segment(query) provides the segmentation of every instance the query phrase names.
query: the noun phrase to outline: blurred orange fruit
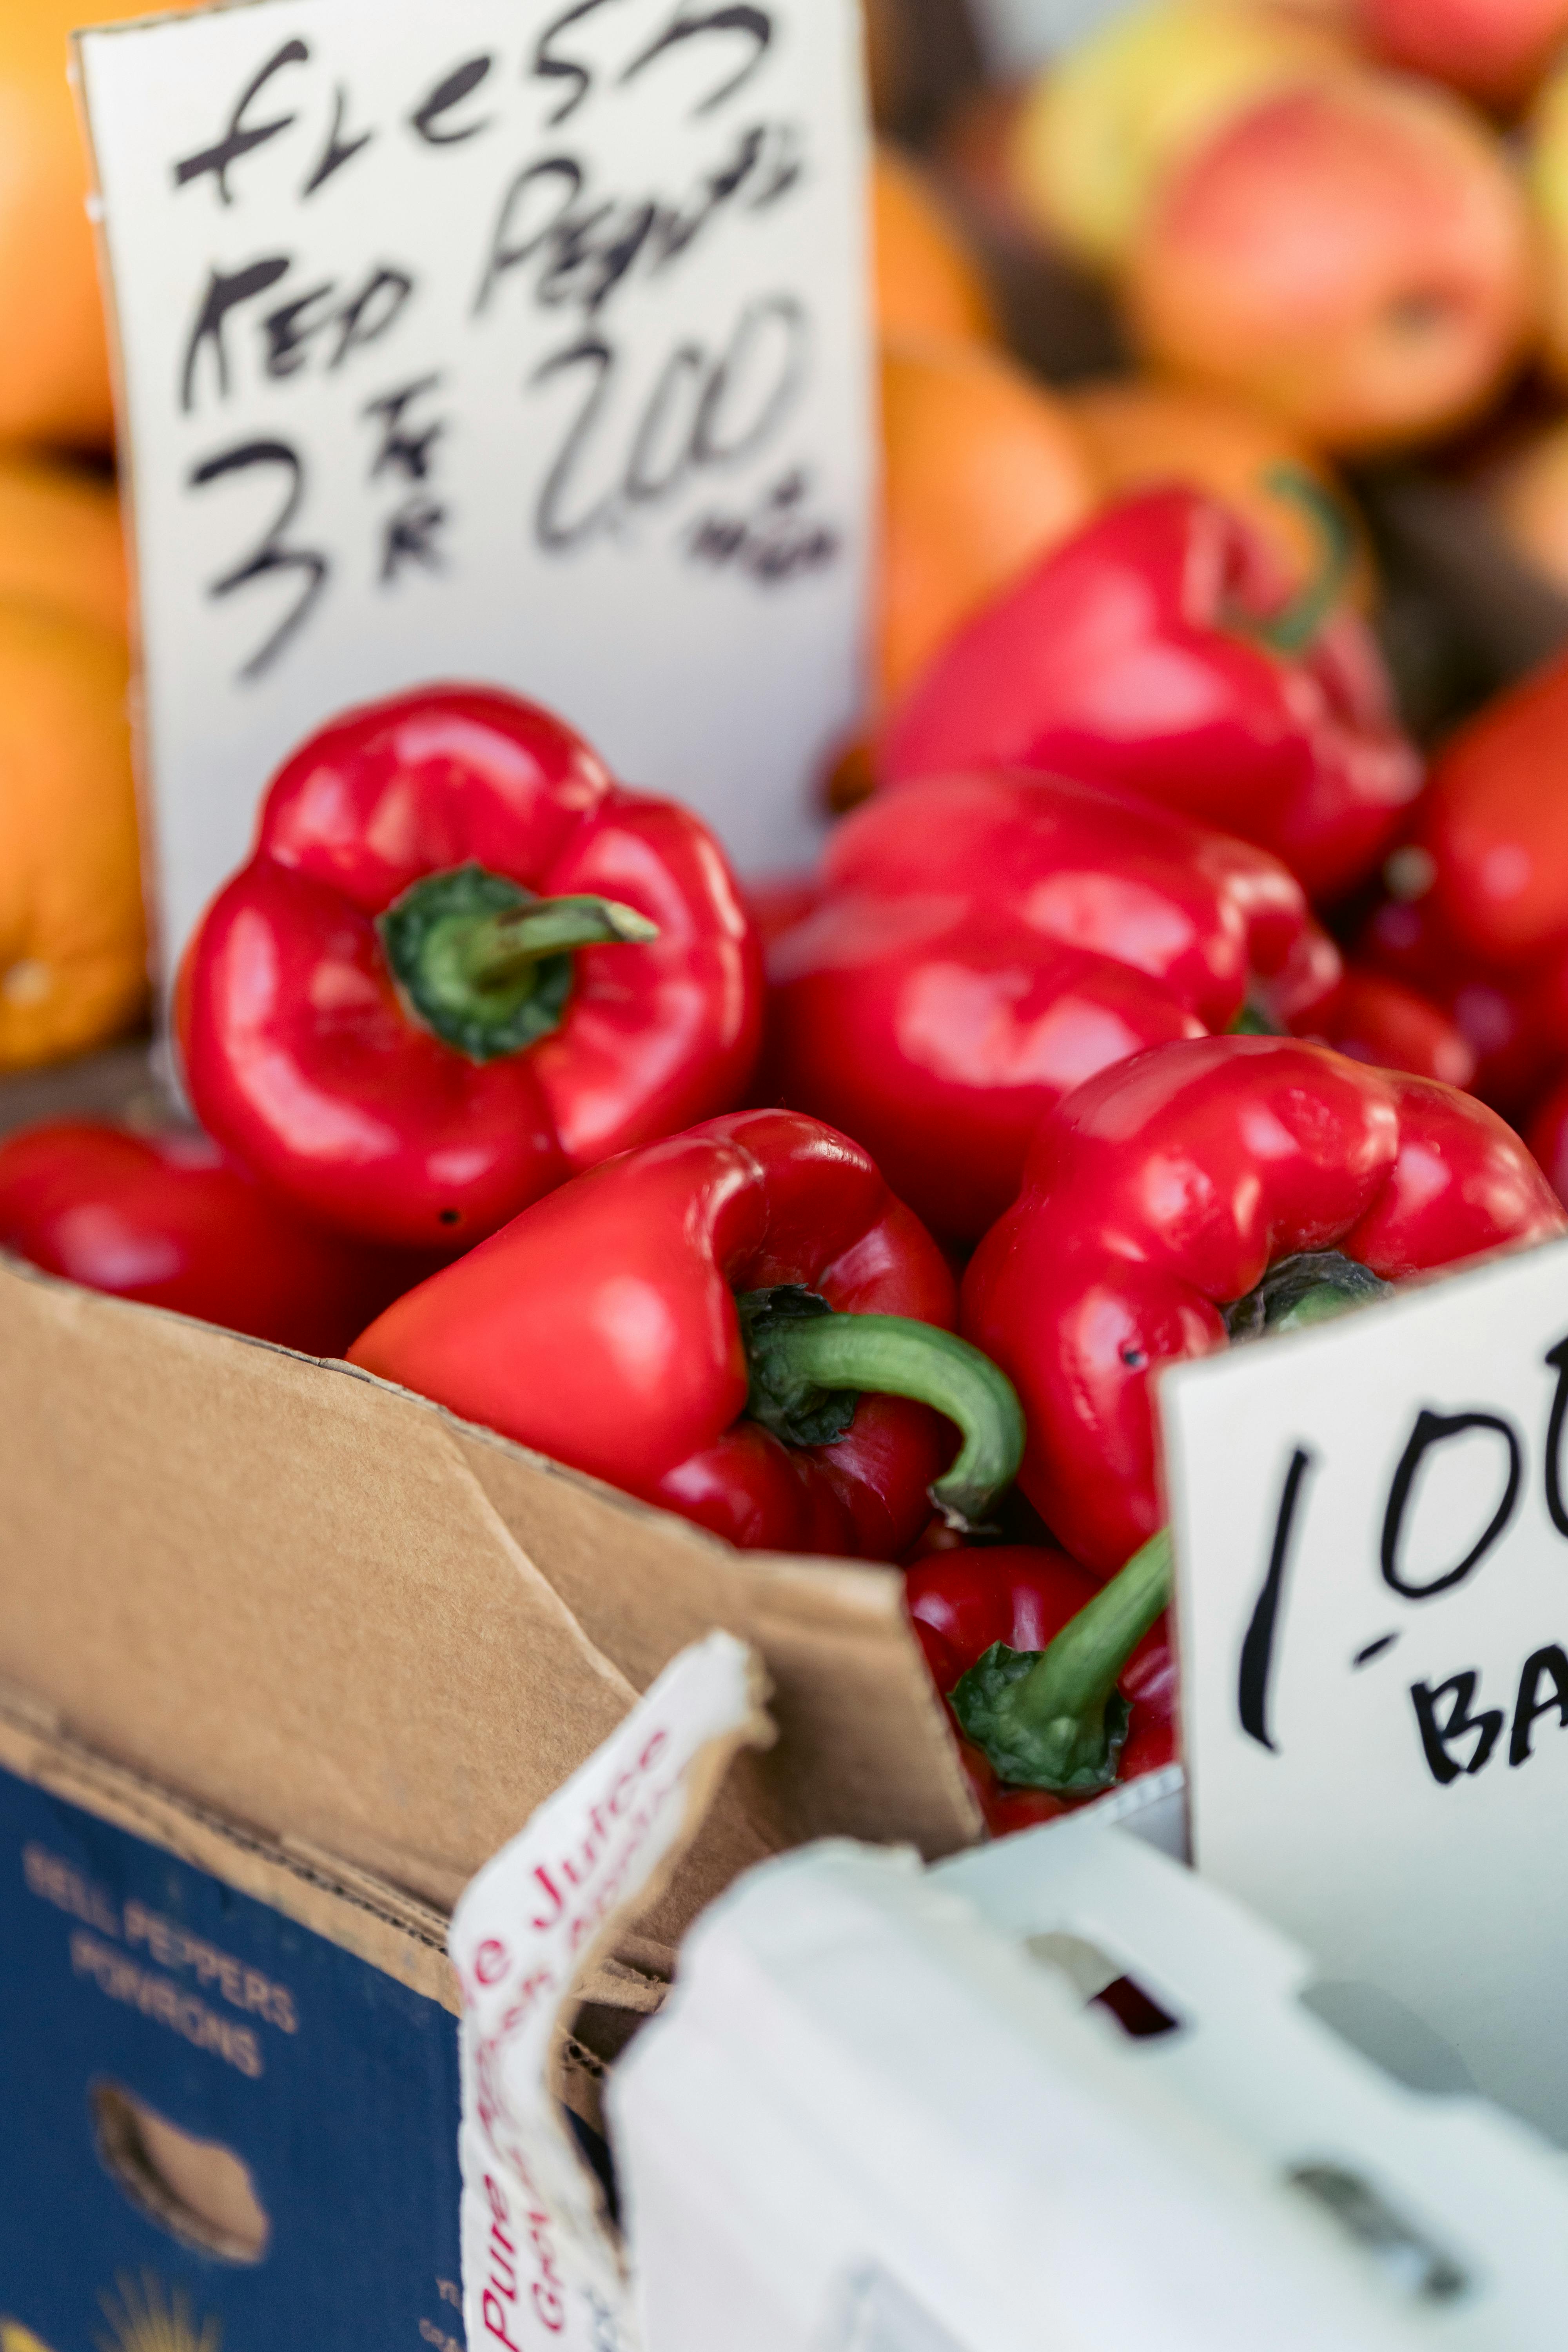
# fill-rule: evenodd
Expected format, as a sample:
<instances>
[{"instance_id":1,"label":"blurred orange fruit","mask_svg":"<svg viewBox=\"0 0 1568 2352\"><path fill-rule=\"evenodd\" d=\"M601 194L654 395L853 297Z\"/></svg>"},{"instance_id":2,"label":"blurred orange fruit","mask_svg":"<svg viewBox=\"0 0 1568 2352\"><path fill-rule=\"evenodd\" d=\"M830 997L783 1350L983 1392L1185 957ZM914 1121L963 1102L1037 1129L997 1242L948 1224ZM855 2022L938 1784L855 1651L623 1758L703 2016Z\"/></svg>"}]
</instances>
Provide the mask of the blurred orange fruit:
<instances>
[{"instance_id":1,"label":"blurred orange fruit","mask_svg":"<svg viewBox=\"0 0 1568 2352\"><path fill-rule=\"evenodd\" d=\"M125 553L118 499L111 486L71 467L32 456L0 454L0 596L49 605L124 636L127 625L128 587Z\"/></svg>"},{"instance_id":2,"label":"blurred orange fruit","mask_svg":"<svg viewBox=\"0 0 1568 2352\"><path fill-rule=\"evenodd\" d=\"M1568 419L1559 419L1536 431L1483 473L1479 485L1489 509L1510 545L1537 573L1568 595Z\"/></svg>"},{"instance_id":3,"label":"blurred orange fruit","mask_svg":"<svg viewBox=\"0 0 1568 2352\"><path fill-rule=\"evenodd\" d=\"M994 320L984 278L924 173L898 152L883 144L877 152L872 176L872 217L876 326L881 335L987 340L994 335Z\"/></svg>"},{"instance_id":4,"label":"blurred orange fruit","mask_svg":"<svg viewBox=\"0 0 1568 2352\"><path fill-rule=\"evenodd\" d=\"M146 0L5 0L0 21L0 312L7 326L0 343L0 440L32 439L104 448L112 439L112 416L105 331L91 231L83 207L89 182L86 150L67 75L69 32L85 25L146 15ZM194 5L194 0L171 0L174 6Z\"/></svg>"},{"instance_id":5,"label":"blurred orange fruit","mask_svg":"<svg viewBox=\"0 0 1568 2352\"><path fill-rule=\"evenodd\" d=\"M876 656L879 688L885 697L900 691L961 623L1036 558L1085 522L1098 501L1090 462L1063 403L1000 352L979 344L911 340L889 341L883 353L883 519Z\"/></svg>"},{"instance_id":6,"label":"blurred orange fruit","mask_svg":"<svg viewBox=\"0 0 1568 2352\"><path fill-rule=\"evenodd\" d=\"M1292 590L1316 577L1322 560L1321 534L1300 499L1291 494L1288 479L1305 476L1332 496L1342 496L1333 477L1308 444L1281 424L1239 402L1181 385L1121 379L1092 382L1062 394L1106 497L1114 499L1168 482L1180 482L1215 496L1251 523L1275 551ZM1363 604L1371 593L1370 567L1363 552L1352 594ZM1347 520L1355 527L1352 509L1342 499Z\"/></svg>"},{"instance_id":7,"label":"blurred orange fruit","mask_svg":"<svg viewBox=\"0 0 1568 2352\"><path fill-rule=\"evenodd\" d=\"M143 1004L146 986L137 824L126 710L129 661L121 636L89 621L7 594L0 596L0 1067L17 1067L58 1058L103 1042L132 1023Z\"/></svg>"}]
</instances>

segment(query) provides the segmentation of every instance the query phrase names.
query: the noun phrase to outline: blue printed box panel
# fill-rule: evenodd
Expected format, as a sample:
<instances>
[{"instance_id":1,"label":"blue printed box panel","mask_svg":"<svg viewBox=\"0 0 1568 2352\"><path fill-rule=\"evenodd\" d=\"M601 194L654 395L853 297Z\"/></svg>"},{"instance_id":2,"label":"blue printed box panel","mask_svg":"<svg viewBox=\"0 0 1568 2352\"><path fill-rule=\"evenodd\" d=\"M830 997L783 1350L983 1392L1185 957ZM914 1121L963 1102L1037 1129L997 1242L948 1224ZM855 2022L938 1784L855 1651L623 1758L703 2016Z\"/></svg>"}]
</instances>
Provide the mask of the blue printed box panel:
<instances>
[{"instance_id":1,"label":"blue printed box panel","mask_svg":"<svg viewBox=\"0 0 1568 2352\"><path fill-rule=\"evenodd\" d=\"M0 2352L268 2352L298 2341L319 2352L460 2351L458 2028L447 2011L326 1940L153 1845L0 1770Z\"/></svg>"}]
</instances>

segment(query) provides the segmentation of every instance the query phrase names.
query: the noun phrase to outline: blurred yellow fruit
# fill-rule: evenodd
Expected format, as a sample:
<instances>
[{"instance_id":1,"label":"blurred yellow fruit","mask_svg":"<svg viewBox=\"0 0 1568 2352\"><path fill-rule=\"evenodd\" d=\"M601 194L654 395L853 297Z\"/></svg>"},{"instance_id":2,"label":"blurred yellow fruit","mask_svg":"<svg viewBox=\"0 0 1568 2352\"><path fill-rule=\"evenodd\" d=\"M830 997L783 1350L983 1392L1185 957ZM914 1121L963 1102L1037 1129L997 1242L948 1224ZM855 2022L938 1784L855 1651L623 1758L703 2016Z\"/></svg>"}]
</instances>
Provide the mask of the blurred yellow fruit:
<instances>
[{"instance_id":1,"label":"blurred yellow fruit","mask_svg":"<svg viewBox=\"0 0 1568 2352\"><path fill-rule=\"evenodd\" d=\"M105 1041L133 1022L145 998L145 958L136 816L125 706L129 669L124 642L115 631L8 594L0 598L0 1069L58 1058Z\"/></svg>"},{"instance_id":2,"label":"blurred yellow fruit","mask_svg":"<svg viewBox=\"0 0 1568 2352\"><path fill-rule=\"evenodd\" d=\"M872 184L872 216L876 325L880 335L985 340L994 337L994 322L983 276L921 170L886 144L876 152Z\"/></svg>"},{"instance_id":3,"label":"blurred yellow fruit","mask_svg":"<svg viewBox=\"0 0 1568 2352\"><path fill-rule=\"evenodd\" d=\"M0 595L48 604L123 635L127 626L128 584L119 501L112 486L72 467L29 455L0 454Z\"/></svg>"},{"instance_id":4,"label":"blurred yellow fruit","mask_svg":"<svg viewBox=\"0 0 1568 2352\"><path fill-rule=\"evenodd\" d=\"M1116 17L1040 74L1019 110L1011 133L1010 173L1019 202L1045 235L1092 267L1113 270L1125 260L1163 179L1228 121L1266 95L1347 68L1352 52L1331 26L1284 7L1269 8L1254 0L1158 0Z\"/></svg>"},{"instance_id":5,"label":"blurred yellow fruit","mask_svg":"<svg viewBox=\"0 0 1568 2352\"><path fill-rule=\"evenodd\" d=\"M960 624L1032 561L1085 522L1098 500L1089 462L1062 402L1001 352L980 344L908 341L888 344L883 356L883 518L876 652L879 688L886 697L902 688Z\"/></svg>"},{"instance_id":6,"label":"blurred yellow fruit","mask_svg":"<svg viewBox=\"0 0 1568 2352\"><path fill-rule=\"evenodd\" d=\"M1529 131L1529 191L1543 252L1544 360L1558 381L1568 382L1568 61L1567 58L1543 84L1531 112Z\"/></svg>"},{"instance_id":7,"label":"blurred yellow fruit","mask_svg":"<svg viewBox=\"0 0 1568 2352\"><path fill-rule=\"evenodd\" d=\"M1282 484L1282 477L1308 477L1325 491L1340 494L1334 476L1308 444L1280 423L1240 403L1198 390L1156 382L1116 378L1070 388L1062 394L1106 496L1113 499L1175 480L1209 493L1250 521L1275 552L1292 590L1316 577L1322 560L1321 534L1300 499ZM1364 604L1371 592L1370 567L1363 551L1351 594ZM1346 518L1353 523L1352 510L1344 500Z\"/></svg>"},{"instance_id":8,"label":"blurred yellow fruit","mask_svg":"<svg viewBox=\"0 0 1568 2352\"><path fill-rule=\"evenodd\" d=\"M1532 569L1568 596L1568 419L1560 419L1536 432L1485 474L1479 485L1487 503L1508 541Z\"/></svg>"},{"instance_id":9,"label":"blurred yellow fruit","mask_svg":"<svg viewBox=\"0 0 1568 2352\"><path fill-rule=\"evenodd\" d=\"M86 25L147 14L146 0L0 0L0 440L33 439L106 448L113 434L105 330L91 234L84 209L89 180L86 151L67 76L69 33ZM161 5L190 6L195 0L161 0Z\"/></svg>"}]
</instances>

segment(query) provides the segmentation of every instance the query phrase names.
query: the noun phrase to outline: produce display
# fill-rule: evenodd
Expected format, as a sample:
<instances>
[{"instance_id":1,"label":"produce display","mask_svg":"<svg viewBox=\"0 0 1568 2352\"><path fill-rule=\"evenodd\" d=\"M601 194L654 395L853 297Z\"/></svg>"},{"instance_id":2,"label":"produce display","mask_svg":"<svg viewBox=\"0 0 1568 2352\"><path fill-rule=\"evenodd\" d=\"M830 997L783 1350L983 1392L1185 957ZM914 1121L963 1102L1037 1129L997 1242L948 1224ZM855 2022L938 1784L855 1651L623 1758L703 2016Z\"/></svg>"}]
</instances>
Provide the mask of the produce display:
<instances>
[{"instance_id":1,"label":"produce display","mask_svg":"<svg viewBox=\"0 0 1568 2352\"><path fill-rule=\"evenodd\" d=\"M0 1142L0 1245L51 1275L358 1367L742 1548L890 1563L990 1830L1023 1827L1176 1753L1169 1547L1150 1400L1159 1368L1355 1307L1414 1276L1568 1233L1568 8L1544 0L1353 0L1322 10L1250 0L1143 0L1013 88L959 83L916 109L899 78L903 12L874 11L872 50L884 134L869 188L881 440L863 711L816 793L827 831L811 871L740 877L694 814L621 776L554 710L462 676L338 713L272 776L247 860L209 906L178 974L173 1039L189 1120L159 1130L54 1119ZM0 284L13 327L1 364L0 1069L26 1069L137 1033L150 1004L127 701L132 671L103 325L81 206L86 168L60 75L67 26L127 10L48 2L0 29L0 113L24 126L0 199ZM1441 595L1389 520L1409 486L1455 510L1560 653L1509 655L1501 618L1467 671L1427 630Z\"/></svg>"}]
</instances>

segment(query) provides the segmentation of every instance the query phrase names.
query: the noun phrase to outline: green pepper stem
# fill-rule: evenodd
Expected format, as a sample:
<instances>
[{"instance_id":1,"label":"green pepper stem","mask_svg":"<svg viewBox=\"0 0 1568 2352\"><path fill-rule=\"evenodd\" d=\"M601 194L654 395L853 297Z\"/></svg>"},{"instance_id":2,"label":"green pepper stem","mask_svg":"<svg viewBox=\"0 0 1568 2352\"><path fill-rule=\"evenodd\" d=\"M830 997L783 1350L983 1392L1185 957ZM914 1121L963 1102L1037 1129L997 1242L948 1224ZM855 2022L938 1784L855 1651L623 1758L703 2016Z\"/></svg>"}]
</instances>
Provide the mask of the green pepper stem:
<instances>
[{"instance_id":1,"label":"green pepper stem","mask_svg":"<svg viewBox=\"0 0 1568 2352\"><path fill-rule=\"evenodd\" d=\"M1294 1329L1325 1320L1354 1306L1388 1294L1393 1286L1358 1261L1332 1250L1298 1254L1275 1263L1254 1289L1222 1310L1231 1339L1257 1337L1267 1332Z\"/></svg>"},{"instance_id":2,"label":"green pepper stem","mask_svg":"<svg viewBox=\"0 0 1568 2352\"><path fill-rule=\"evenodd\" d=\"M949 1696L963 1732L984 1751L1003 1781L1060 1794L1089 1795L1111 1785L1128 1727L1130 1711L1116 1687L1129 1657L1169 1601L1173 1556L1168 1528L1161 1528L1133 1555L1113 1579L1064 1627L1042 1653L1019 1653L997 1643L965 1675Z\"/></svg>"},{"instance_id":3,"label":"green pepper stem","mask_svg":"<svg viewBox=\"0 0 1568 2352\"><path fill-rule=\"evenodd\" d=\"M595 896L581 895L550 898L492 914L452 917L431 935L425 950L431 969L448 960L460 981L469 988L499 988L546 958L595 944L647 944L659 937L658 926L626 905Z\"/></svg>"},{"instance_id":4,"label":"green pepper stem","mask_svg":"<svg viewBox=\"0 0 1568 2352\"><path fill-rule=\"evenodd\" d=\"M931 1406L958 1426L963 1442L952 1467L930 1488L931 1500L951 1526L974 1532L988 1507L1016 1475L1026 1441L1022 1411L1010 1381L988 1358L952 1333L910 1318L817 1312L757 1323L747 1333L753 1391L752 1411L786 1434L784 1414L834 1392L866 1391L907 1397ZM773 1415L764 1408L767 1398L774 1401Z\"/></svg>"},{"instance_id":5,"label":"green pepper stem","mask_svg":"<svg viewBox=\"0 0 1568 2352\"><path fill-rule=\"evenodd\" d=\"M1296 503L1314 527L1320 542L1317 569L1293 598L1271 618L1249 621L1247 632L1286 658L1300 654L1312 641L1343 594L1357 555L1355 534L1342 500L1305 468L1288 462L1272 466L1264 476L1264 487Z\"/></svg>"}]
</instances>

